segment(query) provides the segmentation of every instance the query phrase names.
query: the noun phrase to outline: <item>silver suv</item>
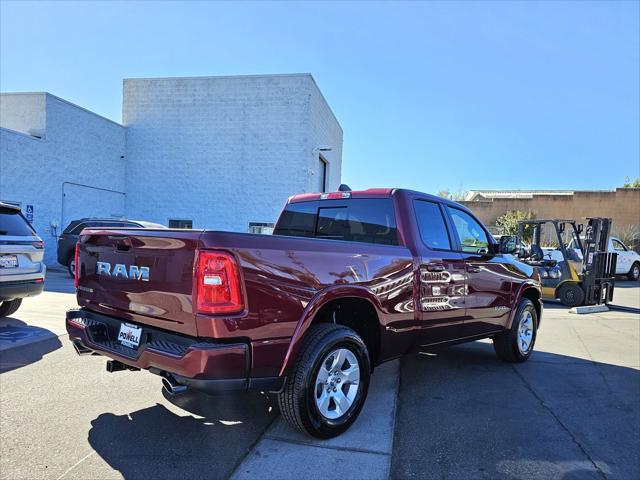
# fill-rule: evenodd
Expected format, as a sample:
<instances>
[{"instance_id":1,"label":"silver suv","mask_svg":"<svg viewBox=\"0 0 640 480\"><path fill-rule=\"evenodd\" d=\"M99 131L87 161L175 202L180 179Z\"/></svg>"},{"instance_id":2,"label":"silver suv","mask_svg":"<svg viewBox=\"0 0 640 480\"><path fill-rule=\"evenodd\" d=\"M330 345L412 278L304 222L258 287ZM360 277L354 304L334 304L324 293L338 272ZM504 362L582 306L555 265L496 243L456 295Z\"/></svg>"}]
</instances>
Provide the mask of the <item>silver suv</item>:
<instances>
[{"instance_id":1,"label":"silver suv","mask_svg":"<svg viewBox=\"0 0 640 480\"><path fill-rule=\"evenodd\" d=\"M22 214L19 207L6 203L0 202L0 318L12 315L19 307L23 298L40 294L43 290L46 267L43 261L44 253L44 243Z\"/></svg>"}]
</instances>

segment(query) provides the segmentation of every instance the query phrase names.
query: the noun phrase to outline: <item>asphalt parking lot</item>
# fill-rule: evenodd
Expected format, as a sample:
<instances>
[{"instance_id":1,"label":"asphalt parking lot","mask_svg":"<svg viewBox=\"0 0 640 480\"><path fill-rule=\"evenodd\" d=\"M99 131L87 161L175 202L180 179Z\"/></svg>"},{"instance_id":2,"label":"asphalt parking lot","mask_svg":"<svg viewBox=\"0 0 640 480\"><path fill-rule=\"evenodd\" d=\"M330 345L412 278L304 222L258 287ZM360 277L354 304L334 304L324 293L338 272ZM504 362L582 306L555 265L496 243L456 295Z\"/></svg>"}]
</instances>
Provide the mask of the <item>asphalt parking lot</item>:
<instances>
[{"instance_id":1,"label":"asphalt parking lot","mask_svg":"<svg viewBox=\"0 0 640 480\"><path fill-rule=\"evenodd\" d=\"M175 398L162 395L159 378L142 372L106 373L101 357L77 357L64 333L64 312L76 304L71 281L63 272L48 272L45 294L25 301L14 317L0 321L0 477L10 479L111 478L333 478L506 478L575 479L579 478L640 479L640 285L620 281L613 302L628 309L576 316L559 306L547 304L535 352L529 363L514 366L497 361L489 342L477 342L440 351L420 352L383 366L374 373L371 393L360 419L347 434L327 442L313 441L289 430L280 420L274 399L262 394L213 397L191 391Z\"/></svg>"}]
</instances>

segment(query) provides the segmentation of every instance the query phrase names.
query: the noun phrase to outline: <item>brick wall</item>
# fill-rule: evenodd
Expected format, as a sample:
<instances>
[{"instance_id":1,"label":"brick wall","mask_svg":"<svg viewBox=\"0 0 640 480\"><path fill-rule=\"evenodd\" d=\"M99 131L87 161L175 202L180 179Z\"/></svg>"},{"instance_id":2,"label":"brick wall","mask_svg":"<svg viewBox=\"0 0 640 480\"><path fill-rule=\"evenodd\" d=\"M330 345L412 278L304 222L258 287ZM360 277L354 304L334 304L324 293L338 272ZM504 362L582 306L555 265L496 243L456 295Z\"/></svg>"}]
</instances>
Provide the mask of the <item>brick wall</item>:
<instances>
[{"instance_id":1,"label":"brick wall","mask_svg":"<svg viewBox=\"0 0 640 480\"><path fill-rule=\"evenodd\" d=\"M459 202L472 210L486 225L494 225L499 216L510 210L531 211L535 213L536 218L562 218L579 220L585 217L612 217L614 224L614 231L630 226L640 227L640 189L619 188L614 191L577 191L572 195L535 195L529 199L494 199L490 201L466 202Z\"/></svg>"}]
</instances>

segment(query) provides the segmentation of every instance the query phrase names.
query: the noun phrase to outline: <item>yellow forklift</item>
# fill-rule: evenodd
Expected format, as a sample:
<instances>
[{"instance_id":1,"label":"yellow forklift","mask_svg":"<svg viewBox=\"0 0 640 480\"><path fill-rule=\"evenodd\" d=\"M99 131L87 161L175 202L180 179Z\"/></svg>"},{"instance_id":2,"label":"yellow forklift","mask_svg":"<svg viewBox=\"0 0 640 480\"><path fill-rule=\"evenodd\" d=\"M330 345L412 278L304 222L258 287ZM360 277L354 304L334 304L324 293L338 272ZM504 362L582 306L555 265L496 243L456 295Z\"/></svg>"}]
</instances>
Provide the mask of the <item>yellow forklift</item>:
<instances>
[{"instance_id":1,"label":"yellow forklift","mask_svg":"<svg viewBox=\"0 0 640 480\"><path fill-rule=\"evenodd\" d=\"M566 306L597 305L606 304L612 300L614 290L617 253L607 252L612 222L610 218L588 218L586 227L582 224L576 224L575 220L548 219L518 221L518 235L527 246L520 251L519 259L539 269L543 298L558 299Z\"/></svg>"}]
</instances>

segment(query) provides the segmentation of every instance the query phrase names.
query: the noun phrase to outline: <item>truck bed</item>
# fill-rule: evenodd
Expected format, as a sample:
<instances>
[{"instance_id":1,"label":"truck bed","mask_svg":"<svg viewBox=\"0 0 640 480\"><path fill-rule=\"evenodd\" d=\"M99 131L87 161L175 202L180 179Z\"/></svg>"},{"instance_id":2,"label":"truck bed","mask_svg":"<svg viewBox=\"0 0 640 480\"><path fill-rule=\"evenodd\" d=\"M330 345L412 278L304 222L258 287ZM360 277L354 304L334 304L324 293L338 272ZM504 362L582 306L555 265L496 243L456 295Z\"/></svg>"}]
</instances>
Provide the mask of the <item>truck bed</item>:
<instances>
[{"instance_id":1,"label":"truck bed","mask_svg":"<svg viewBox=\"0 0 640 480\"><path fill-rule=\"evenodd\" d=\"M190 336L220 339L250 338L254 342L291 338L298 322L311 299L327 287L365 287L375 294L376 307L393 319L401 321L413 317L412 294L412 255L406 247L370 244L321 239L191 230L110 229L106 230L84 230L80 240L78 300L80 306L95 312L118 317L131 322L160 328ZM219 250L232 253L240 268L245 307L242 312L232 315L207 315L195 312L193 307L194 265L197 250ZM98 261L110 266L110 275L98 275ZM142 278L139 271L148 267L148 279Z\"/></svg>"}]
</instances>

